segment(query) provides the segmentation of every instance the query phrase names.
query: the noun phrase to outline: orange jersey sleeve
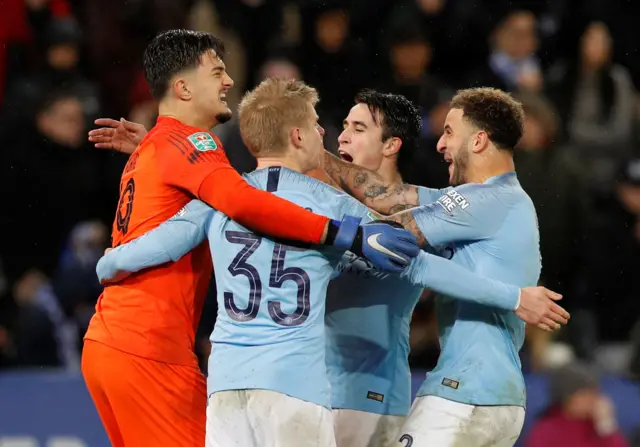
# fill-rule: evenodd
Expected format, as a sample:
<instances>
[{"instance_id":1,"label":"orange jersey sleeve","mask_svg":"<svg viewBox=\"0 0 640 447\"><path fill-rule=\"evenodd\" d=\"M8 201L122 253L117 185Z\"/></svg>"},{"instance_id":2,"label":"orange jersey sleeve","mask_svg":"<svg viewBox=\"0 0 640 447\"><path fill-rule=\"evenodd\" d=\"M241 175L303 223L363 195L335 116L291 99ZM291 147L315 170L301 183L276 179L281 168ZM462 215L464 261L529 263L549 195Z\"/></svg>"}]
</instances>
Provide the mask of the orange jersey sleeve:
<instances>
[{"instance_id":1,"label":"orange jersey sleeve","mask_svg":"<svg viewBox=\"0 0 640 447\"><path fill-rule=\"evenodd\" d=\"M235 221L255 231L278 238L300 241L315 244L320 244L328 221L327 217L318 215L270 193L256 189L247 183L231 166L217 137L209 133L186 127L174 130L158 143L163 156L159 156L159 171L167 184L189 192L214 208L224 213Z\"/></svg>"}]
</instances>

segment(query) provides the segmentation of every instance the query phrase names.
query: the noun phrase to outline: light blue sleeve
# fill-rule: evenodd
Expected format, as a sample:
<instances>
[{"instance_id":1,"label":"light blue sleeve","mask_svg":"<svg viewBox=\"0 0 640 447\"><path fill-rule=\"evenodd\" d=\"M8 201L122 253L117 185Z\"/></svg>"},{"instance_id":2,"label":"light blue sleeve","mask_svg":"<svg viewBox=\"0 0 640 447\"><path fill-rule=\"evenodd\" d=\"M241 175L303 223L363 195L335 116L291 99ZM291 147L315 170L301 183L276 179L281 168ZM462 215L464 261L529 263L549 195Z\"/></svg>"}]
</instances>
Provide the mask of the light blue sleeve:
<instances>
[{"instance_id":1,"label":"light blue sleeve","mask_svg":"<svg viewBox=\"0 0 640 447\"><path fill-rule=\"evenodd\" d=\"M170 262L175 262L206 239L208 226L215 212L211 207L197 200L190 202L173 217L159 226L127 244L121 245L113 249L99 260L96 269L97 275L101 282L112 282L122 280L131 274L140 270Z\"/></svg>"},{"instance_id":2,"label":"light blue sleeve","mask_svg":"<svg viewBox=\"0 0 640 447\"><path fill-rule=\"evenodd\" d=\"M514 311L519 306L520 288L516 286L507 284L477 275L461 266L449 260L422 251L410 264L408 268L400 275L415 285L422 286L456 299L473 302L486 306L490 306L510 311Z\"/></svg>"},{"instance_id":3,"label":"light blue sleeve","mask_svg":"<svg viewBox=\"0 0 640 447\"><path fill-rule=\"evenodd\" d=\"M433 203L437 201L441 197L448 192L453 189L453 187L449 187L441 189L427 188L428 187L418 186L418 193L419 205L428 205Z\"/></svg>"},{"instance_id":4,"label":"light blue sleeve","mask_svg":"<svg viewBox=\"0 0 640 447\"><path fill-rule=\"evenodd\" d=\"M467 184L450 190L439 198L433 204L418 207L411 210L418 226L431 246L442 245L453 242L477 241L491 237L501 228L509 208L499 197L494 186L483 184Z\"/></svg>"}]
</instances>

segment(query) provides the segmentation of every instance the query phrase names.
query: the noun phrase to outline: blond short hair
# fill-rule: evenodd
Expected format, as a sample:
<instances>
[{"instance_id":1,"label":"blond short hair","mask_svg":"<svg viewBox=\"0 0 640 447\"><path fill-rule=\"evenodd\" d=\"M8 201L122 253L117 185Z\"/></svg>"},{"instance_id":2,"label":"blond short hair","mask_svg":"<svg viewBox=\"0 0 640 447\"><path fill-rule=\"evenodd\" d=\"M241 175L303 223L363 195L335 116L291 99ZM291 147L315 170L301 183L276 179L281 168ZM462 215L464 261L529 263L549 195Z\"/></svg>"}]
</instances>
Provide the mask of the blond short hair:
<instances>
[{"instance_id":1,"label":"blond short hair","mask_svg":"<svg viewBox=\"0 0 640 447\"><path fill-rule=\"evenodd\" d=\"M291 127L303 126L306 120L310 120L310 107L315 107L319 100L317 91L300 80L288 80L276 78L268 78L260 83L257 87L245 94L239 106L239 113L240 133L245 144L251 153L256 157L280 153L285 150L288 144L288 132Z\"/></svg>"}]
</instances>

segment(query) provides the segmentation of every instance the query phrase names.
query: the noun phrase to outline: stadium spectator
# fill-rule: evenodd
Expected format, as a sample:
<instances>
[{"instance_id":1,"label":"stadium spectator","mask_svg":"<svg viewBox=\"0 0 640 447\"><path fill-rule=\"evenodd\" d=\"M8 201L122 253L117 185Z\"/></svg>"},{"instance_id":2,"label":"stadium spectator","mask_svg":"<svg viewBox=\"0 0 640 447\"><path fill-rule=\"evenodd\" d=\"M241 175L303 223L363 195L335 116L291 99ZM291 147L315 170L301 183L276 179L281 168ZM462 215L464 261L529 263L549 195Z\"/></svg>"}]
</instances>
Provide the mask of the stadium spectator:
<instances>
[{"instance_id":1,"label":"stadium spectator","mask_svg":"<svg viewBox=\"0 0 640 447\"><path fill-rule=\"evenodd\" d=\"M562 293L566 302L570 301L571 293L576 281L573 266L580 262L579 256L581 247L585 209L584 196L579 175L571 161L556 143L560 124L554 108L547 99L535 93L524 92L517 95L525 111L524 133L515 153L515 161L522 186L531 197L536 207L540 228L543 263L541 281L547 286Z\"/></svg>"},{"instance_id":2,"label":"stadium spectator","mask_svg":"<svg viewBox=\"0 0 640 447\"><path fill-rule=\"evenodd\" d=\"M66 318L57 298L54 294L49 280L40 272L35 269L26 273L17 284L14 291L14 296L18 304L19 308L15 334L15 344L17 363L23 366L35 367L48 366L61 366L73 370L79 370L80 361L77 327Z\"/></svg>"},{"instance_id":3,"label":"stadium spectator","mask_svg":"<svg viewBox=\"0 0 640 447\"><path fill-rule=\"evenodd\" d=\"M12 123L27 119L35 113L41 99L51 90L63 88L73 92L81 102L83 112L88 122L91 122L99 116L100 104L98 86L87 78L81 71L81 54L82 32L77 22L72 19L55 19L48 24L43 37L43 60L32 69L15 76L13 81L8 85L4 114Z\"/></svg>"},{"instance_id":4,"label":"stadium spectator","mask_svg":"<svg viewBox=\"0 0 640 447\"><path fill-rule=\"evenodd\" d=\"M67 246L63 253L53 279L53 290L67 319L71 320L78 328L78 346L80 346L82 337L88 327L89 322L94 312L94 308L102 289L96 277L95 270L97 262L104 252L108 245L108 229L101 221L85 221L76 224L70 234Z\"/></svg>"},{"instance_id":5,"label":"stadium spectator","mask_svg":"<svg viewBox=\"0 0 640 447\"><path fill-rule=\"evenodd\" d=\"M613 46L612 37L607 26L601 22L591 22L585 28L581 36L578 49L569 60L560 62L550 69L547 82L549 92L558 109L560 116L564 122L566 137L572 144L582 147L596 147L598 151L603 150L616 156L622 151L628 151L632 136L635 108L635 93L629 72L626 68L613 62Z\"/></svg>"},{"instance_id":6,"label":"stadium spectator","mask_svg":"<svg viewBox=\"0 0 640 447\"><path fill-rule=\"evenodd\" d=\"M617 342L629 340L631 330L640 313L640 301L638 297L640 290L640 279L636 272L636 268L640 254L640 160L634 158L621 164L618 172L616 184L611 194L598 203L599 212L590 217L588 232L587 256L583 264L585 290L580 298L581 308L591 307L598 317L600 340L607 342Z\"/></svg>"},{"instance_id":7,"label":"stadium spectator","mask_svg":"<svg viewBox=\"0 0 640 447\"><path fill-rule=\"evenodd\" d=\"M318 104L318 114L324 118L323 126L327 121L339 127L344 117L344 111L350 107L353 97L361 87L371 83L372 73L379 72L379 67L370 64L365 49L360 41L353 39L350 33L351 27L351 12L343 2L333 0L320 6L313 4L303 11L303 27L300 64L304 80L318 89L322 101Z\"/></svg>"},{"instance_id":8,"label":"stadium spectator","mask_svg":"<svg viewBox=\"0 0 640 447\"><path fill-rule=\"evenodd\" d=\"M508 91L516 91L520 90L539 91L543 85L542 73L539 61L535 54L538 48L537 23L536 17L532 12L525 10L516 10L508 13L498 24L491 36L492 50L486 65L471 75L467 82L474 86L489 86Z\"/></svg>"},{"instance_id":9,"label":"stadium spectator","mask_svg":"<svg viewBox=\"0 0 640 447\"><path fill-rule=\"evenodd\" d=\"M67 0L3 0L2 11L0 18L0 107L2 104L5 91L5 83L7 79L23 71L25 67L29 65L33 50L38 50L36 43L40 41L40 35L48 22L53 18L69 17L71 11Z\"/></svg>"},{"instance_id":10,"label":"stadium spectator","mask_svg":"<svg viewBox=\"0 0 640 447\"><path fill-rule=\"evenodd\" d=\"M610 399L599 390L597 378L587 367L579 364L573 364L555 370L550 376L550 388L551 406L535 424L526 441L526 447L549 447L553 446L572 447L624 447L628 445L624 437L619 431L614 407Z\"/></svg>"},{"instance_id":11,"label":"stadium spectator","mask_svg":"<svg viewBox=\"0 0 640 447\"><path fill-rule=\"evenodd\" d=\"M4 208L11 211L2 220L2 244L7 274L12 281L31 268L39 269L49 277L54 271L61 251L72 225L87 218L98 217L106 211L102 207L115 205L104 196L105 191L102 179L101 154L94 151L87 151L84 132L85 122L81 101L74 92L61 90L50 92L42 99L36 117L29 121L23 122L4 138L0 179L3 191L14 191L4 198Z\"/></svg>"}]
</instances>

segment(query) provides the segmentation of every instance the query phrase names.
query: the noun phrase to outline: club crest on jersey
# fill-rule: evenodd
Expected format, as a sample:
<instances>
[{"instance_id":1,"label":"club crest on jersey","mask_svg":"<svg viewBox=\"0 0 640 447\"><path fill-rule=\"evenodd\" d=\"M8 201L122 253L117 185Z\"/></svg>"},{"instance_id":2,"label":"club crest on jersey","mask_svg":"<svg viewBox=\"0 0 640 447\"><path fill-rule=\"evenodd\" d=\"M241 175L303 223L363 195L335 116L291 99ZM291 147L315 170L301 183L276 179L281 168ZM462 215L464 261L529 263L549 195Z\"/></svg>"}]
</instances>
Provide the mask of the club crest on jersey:
<instances>
[{"instance_id":1,"label":"club crest on jersey","mask_svg":"<svg viewBox=\"0 0 640 447\"><path fill-rule=\"evenodd\" d=\"M206 132L198 132L189 136L188 139L193 146L200 152L211 151L216 150L218 147L216 142L210 134Z\"/></svg>"},{"instance_id":2,"label":"club crest on jersey","mask_svg":"<svg viewBox=\"0 0 640 447\"><path fill-rule=\"evenodd\" d=\"M452 190L447 193L438 199L437 203L449 214L452 214L456 208L465 209L470 205L466 198L461 194L454 190Z\"/></svg>"}]
</instances>

